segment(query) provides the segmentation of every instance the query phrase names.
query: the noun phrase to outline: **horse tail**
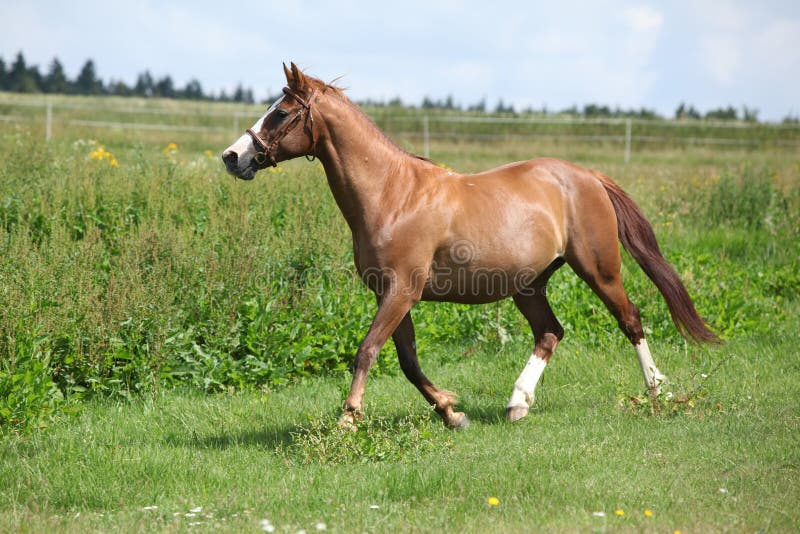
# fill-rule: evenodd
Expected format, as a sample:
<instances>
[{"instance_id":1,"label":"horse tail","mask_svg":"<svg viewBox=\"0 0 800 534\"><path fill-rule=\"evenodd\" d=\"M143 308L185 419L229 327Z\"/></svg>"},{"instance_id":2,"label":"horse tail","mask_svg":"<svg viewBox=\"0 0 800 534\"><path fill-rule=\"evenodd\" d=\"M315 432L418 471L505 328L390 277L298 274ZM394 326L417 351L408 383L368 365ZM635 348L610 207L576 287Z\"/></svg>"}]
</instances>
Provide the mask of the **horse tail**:
<instances>
[{"instance_id":1,"label":"horse tail","mask_svg":"<svg viewBox=\"0 0 800 534\"><path fill-rule=\"evenodd\" d=\"M673 322L681 335L685 338L696 342L721 343L720 338L699 315L688 292L675 271L662 255L651 225L636 204L625 191L607 177L597 174L605 189L616 213L619 238L624 247L633 257L659 290L666 302Z\"/></svg>"}]
</instances>

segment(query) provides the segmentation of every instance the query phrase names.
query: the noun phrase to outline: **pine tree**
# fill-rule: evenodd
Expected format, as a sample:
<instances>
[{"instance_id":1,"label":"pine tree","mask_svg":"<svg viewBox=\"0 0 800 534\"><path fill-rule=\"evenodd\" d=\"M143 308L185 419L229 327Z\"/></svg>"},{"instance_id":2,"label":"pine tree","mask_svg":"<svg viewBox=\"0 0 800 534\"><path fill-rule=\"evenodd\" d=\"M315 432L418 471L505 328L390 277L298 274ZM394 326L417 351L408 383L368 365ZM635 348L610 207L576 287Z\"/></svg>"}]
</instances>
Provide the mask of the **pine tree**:
<instances>
[{"instance_id":1,"label":"pine tree","mask_svg":"<svg viewBox=\"0 0 800 534\"><path fill-rule=\"evenodd\" d=\"M103 93L103 82L97 78L94 63L91 59L86 61L75 82L75 88L77 93L85 95L93 95Z\"/></svg>"},{"instance_id":2,"label":"pine tree","mask_svg":"<svg viewBox=\"0 0 800 534\"><path fill-rule=\"evenodd\" d=\"M133 90L122 80L112 80L107 84L107 93L118 96L130 96L133 94Z\"/></svg>"},{"instance_id":3,"label":"pine tree","mask_svg":"<svg viewBox=\"0 0 800 534\"><path fill-rule=\"evenodd\" d=\"M186 85L184 89L180 94L181 98L192 99L204 99L202 87L199 81L195 79L191 79Z\"/></svg>"},{"instance_id":4,"label":"pine tree","mask_svg":"<svg viewBox=\"0 0 800 534\"><path fill-rule=\"evenodd\" d=\"M27 67L23 54L19 52L13 65L8 75L8 90L18 92L31 93L39 91L35 78L32 74L32 70Z\"/></svg>"},{"instance_id":5,"label":"pine tree","mask_svg":"<svg viewBox=\"0 0 800 534\"><path fill-rule=\"evenodd\" d=\"M155 96L167 98L175 98L175 93L174 84L170 76L166 76L160 80L156 83L154 92Z\"/></svg>"},{"instance_id":6,"label":"pine tree","mask_svg":"<svg viewBox=\"0 0 800 534\"><path fill-rule=\"evenodd\" d=\"M48 93L57 93L64 94L69 92L70 84L64 72L63 66L57 58L54 58L50 66L49 71L44 80L44 90Z\"/></svg>"},{"instance_id":7,"label":"pine tree","mask_svg":"<svg viewBox=\"0 0 800 534\"><path fill-rule=\"evenodd\" d=\"M148 97L152 97L154 93L154 84L152 76L149 71L145 71L138 76L136 84L134 87L134 93L139 96Z\"/></svg>"},{"instance_id":8,"label":"pine tree","mask_svg":"<svg viewBox=\"0 0 800 534\"><path fill-rule=\"evenodd\" d=\"M7 90L8 80L8 75L5 62L1 56L0 59L0 91Z\"/></svg>"}]
</instances>

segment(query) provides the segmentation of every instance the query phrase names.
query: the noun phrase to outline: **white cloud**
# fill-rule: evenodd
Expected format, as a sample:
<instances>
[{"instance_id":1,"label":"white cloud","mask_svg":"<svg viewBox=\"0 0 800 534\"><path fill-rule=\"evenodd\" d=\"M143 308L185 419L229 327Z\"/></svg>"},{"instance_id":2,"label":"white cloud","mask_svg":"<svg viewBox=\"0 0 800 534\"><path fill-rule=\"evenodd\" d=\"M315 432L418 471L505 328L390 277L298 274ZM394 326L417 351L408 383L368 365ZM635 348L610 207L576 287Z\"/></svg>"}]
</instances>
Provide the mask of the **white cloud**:
<instances>
[{"instance_id":1,"label":"white cloud","mask_svg":"<svg viewBox=\"0 0 800 534\"><path fill-rule=\"evenodd\" d=\"M752 15L747 12L745 8L729 0L719 0L715 1L702 1L690 8L687 15L696 19L699 37L699 58L702 66L711 76L713 82L723 86L730 86L736 82L742 62L742 45L748 34L748 21L752 22Z\"/></svg>"},{"instance_id":2,"label":"white cloud","mask_svg":"<svg viewBox=\"0 0 800 534\"><path fill-rule=\"evenodd\" d=\"M639 6L632 6L626 7L623 11L623 15L630 27L635 32L658 32L662 26L663 20L663 13L650 6L643 5Z\"/></svg>"},{"instance_id":3,"label":"white cloud","mask_svg":"<svg viewBox=\"0 0 800 534\"><path fill-rule=\"evenodd\" d=\"M283 84L280 62L291 60L326 80L345 73L354 98L400 98L416 104L426 95L438 99L450 94L462 104L474 103L485 96L492 107L499 98L519 106L548 104L551 109L594 102L625 107L648 106L669 114L681 99L705 109L729 104L759 107L763 117L778 118L798 109L797 87L800 83L800 3L796 0L769 0L747 3L743 0L623 0L536 2L517 0L492 4L471 0L410 0L402 6L360 0L279 2L270 0L250 5L243 19L241 11L209 0L143 0L137 3L91 0L0 3L0 54L8 63L20 49L28 60L44 69L56 55L73 77L87 57L95 60L99 76L131 81L146 68L156 76L170 74L179 85L196 76L208 91L241 83L254 89L259 97Z\"/></svg>"},{"instance_id":4,"label":"white cloud","mask_svg":"<svg viewBox=\"0 0 800 534\"><path fill-rule=\"evenodd\" d=\"M712 74L714 81L721 85L730 86L737 80L737 76L741 63L741 54L738 44L728 35L719 34L709 36L702 38L701 47L703 63L708 72Z\"/></svg>"}]
</instances>

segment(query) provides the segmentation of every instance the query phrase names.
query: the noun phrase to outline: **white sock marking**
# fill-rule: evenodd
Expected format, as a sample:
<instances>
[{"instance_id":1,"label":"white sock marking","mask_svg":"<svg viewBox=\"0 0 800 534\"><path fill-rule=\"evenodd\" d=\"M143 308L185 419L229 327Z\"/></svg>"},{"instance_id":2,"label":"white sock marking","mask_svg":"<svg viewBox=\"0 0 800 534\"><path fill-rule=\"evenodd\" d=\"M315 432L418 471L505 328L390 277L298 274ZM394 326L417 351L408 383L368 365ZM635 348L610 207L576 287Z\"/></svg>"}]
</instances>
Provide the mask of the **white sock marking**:
<instances>
[{"instance_id":1,"label":"white sock marking","mask_svg":"<svg viewBox=\"0 0 800 534\"><path fill-rule=\"evenodd\" d=\"M534 353L529 359L524 369L515 382L511 397L507 405L508 408L515 407L522 407L529 408L534 400L534 396L535 388L547 364L547 362L539 357Z\"/></svg>"},{"instance_id":2,"label":"white sock marking","mask_svg":"<svg viewBox=\"0 0 800 534\"><path fill-rule=\"evenodd\" d=\"M648 388L655 388L656 393L660 393L660 386L667 378L659 371L654 362L646 340L643 337L635 347L644 378L645 383Z\"/></svg>"}]
</instances>

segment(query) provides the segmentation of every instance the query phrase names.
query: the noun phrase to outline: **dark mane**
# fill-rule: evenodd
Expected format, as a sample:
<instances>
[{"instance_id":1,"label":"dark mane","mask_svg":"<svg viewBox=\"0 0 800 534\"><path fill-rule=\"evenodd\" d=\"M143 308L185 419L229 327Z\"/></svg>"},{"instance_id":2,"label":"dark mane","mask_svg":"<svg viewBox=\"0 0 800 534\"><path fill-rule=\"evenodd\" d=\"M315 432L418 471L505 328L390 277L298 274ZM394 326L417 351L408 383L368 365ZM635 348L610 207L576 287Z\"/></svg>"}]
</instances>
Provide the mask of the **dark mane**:
<instances>
[{"instance_id":1,"label":"dark mane","mask_svg":"<svg viewBox=\"0 0 800 534\"><path fill-rule=\"evenodd\" d=\"M319 79L306 75L307 80L312 84L314 88L325 94L331 92L353 109L355 113L362 117L365 121L375 133L375 138L379 139L396 150L407 156L437 165L434 161L427 157L410 152L400 147L382 131L368 115L364 112L362 108L350 100L345 93L345 89L333 84L342 77L336 79L329 83L326 83Z\"/></svg>"}]
</instances>

